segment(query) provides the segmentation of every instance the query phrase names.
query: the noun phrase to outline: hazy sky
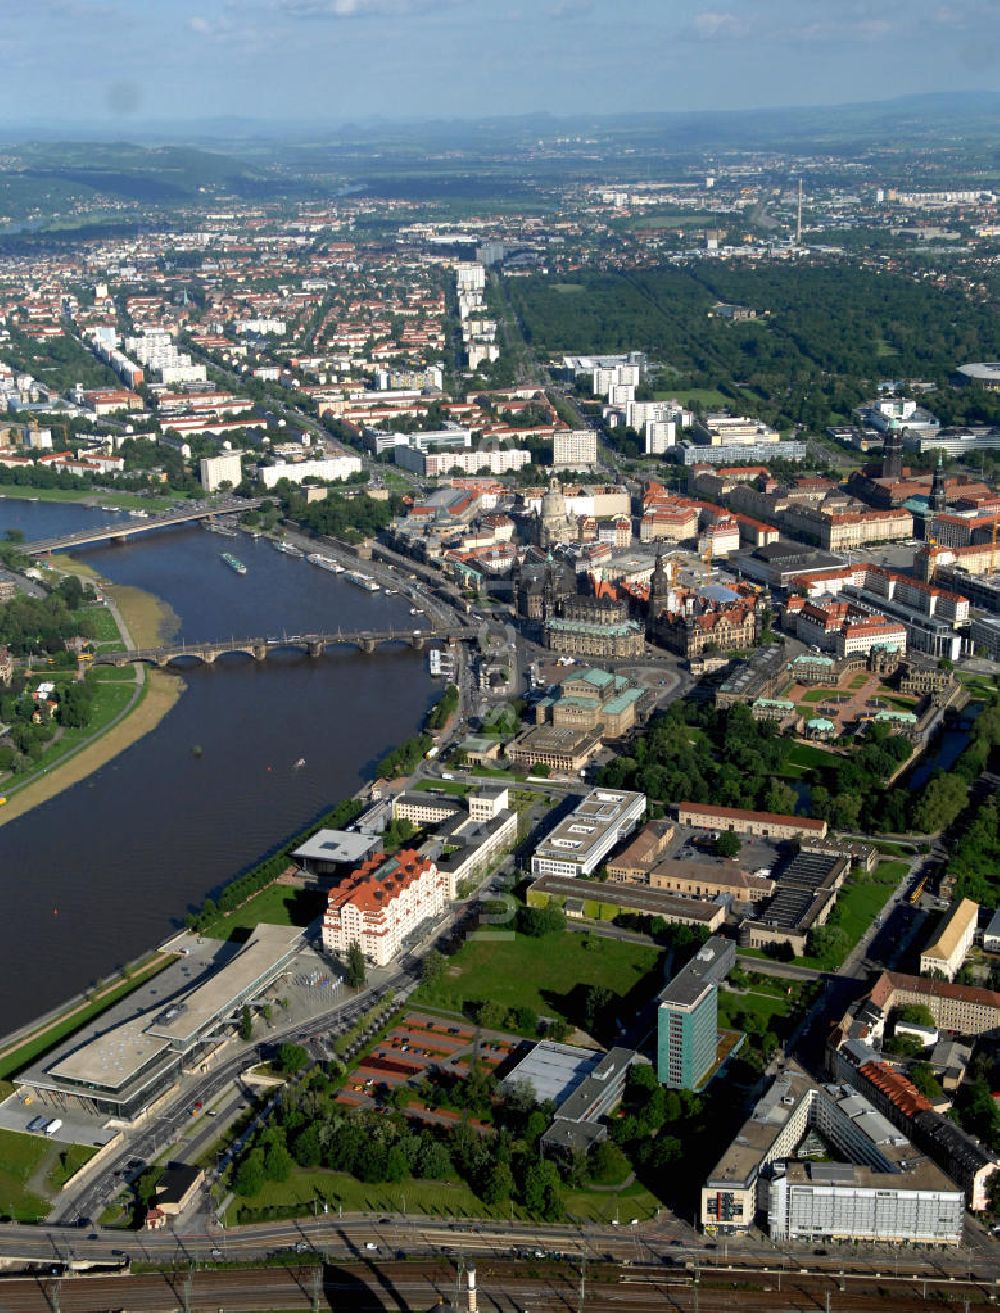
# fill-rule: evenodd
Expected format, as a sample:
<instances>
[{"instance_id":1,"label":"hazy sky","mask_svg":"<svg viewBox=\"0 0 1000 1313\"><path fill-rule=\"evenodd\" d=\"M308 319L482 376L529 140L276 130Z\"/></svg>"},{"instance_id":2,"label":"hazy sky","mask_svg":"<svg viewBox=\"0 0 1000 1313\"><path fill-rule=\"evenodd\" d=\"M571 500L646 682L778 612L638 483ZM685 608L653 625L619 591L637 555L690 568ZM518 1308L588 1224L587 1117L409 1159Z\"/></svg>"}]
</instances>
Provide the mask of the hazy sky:
<instances>
[{"instance_id":1,"label":"hazy sky","mask_svg":"<svg viewBox=\"0 0 1000 1313\"><path fill-rule=\"evenodd\" d=\"M131 123L222 115L331 121L432 115L470 117L538 111L599 112L723 108L878 99L925 90L1000 89L1000 0L28 0L0 0L0 111L9 126L20 121Z\"/></svg>"}]
</instances>

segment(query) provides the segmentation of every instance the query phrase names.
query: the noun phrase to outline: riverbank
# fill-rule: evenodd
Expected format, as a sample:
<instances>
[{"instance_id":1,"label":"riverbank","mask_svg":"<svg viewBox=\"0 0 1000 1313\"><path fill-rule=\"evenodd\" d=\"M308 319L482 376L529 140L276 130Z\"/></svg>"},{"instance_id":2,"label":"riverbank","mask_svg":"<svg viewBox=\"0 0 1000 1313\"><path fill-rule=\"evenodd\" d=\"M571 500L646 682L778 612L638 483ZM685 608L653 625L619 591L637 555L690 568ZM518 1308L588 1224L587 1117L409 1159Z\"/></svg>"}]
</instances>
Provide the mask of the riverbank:
<instances>
[{"instance_id":1,"label":"riverbank","mask_svg":"<svg viewBox=\"0 0 1000 1313\"><path fill-rule=\"evenodd\" d=\"M14 500L46 502L64 504L77 504L113 510L118 509L126 510L135 509L158 510L166 509L185 494L181 493L170 496L144 496L139 494L89 489L54 489L34 488L27 485L10 485L0 484L0 497Z\"/></svg>"},{"instance_id":2,"label":"riverbank","mask_svg":"<svg viewBox=\"0 0 1000 1313\"><path fill-rule=\"evenodd\" d=\"M94 773L159 725L178 700L184 688L183 681L178 677L154 670L148 672L131 710L126 710L118 721L99 735L95 741L80 749L61 763L48 769L43 776L9 793L7 803L0 811L0 827L54 797Z\"/></svg>"},{"instance_id":3,"label":"riverbank","mask_svg":"<svg viewBox=\"0 0 1000 1313\"><path fill-rule=\"evenodd\" d=\"M135 691L128 704L103 728L97 727L84 743L47 767L28 783L8 787L6 804L0 810L0 825L6 824L88 777L158 726L178 700L185 686L181 677L139 666L134 669ZM101 587L107 597L125 646L155 646L175 633L180 621L172 609L153 595L133 587L109 585L93 569L68 556L53 557L53 568L82 577Z\"/></svg>"}]
</instances>

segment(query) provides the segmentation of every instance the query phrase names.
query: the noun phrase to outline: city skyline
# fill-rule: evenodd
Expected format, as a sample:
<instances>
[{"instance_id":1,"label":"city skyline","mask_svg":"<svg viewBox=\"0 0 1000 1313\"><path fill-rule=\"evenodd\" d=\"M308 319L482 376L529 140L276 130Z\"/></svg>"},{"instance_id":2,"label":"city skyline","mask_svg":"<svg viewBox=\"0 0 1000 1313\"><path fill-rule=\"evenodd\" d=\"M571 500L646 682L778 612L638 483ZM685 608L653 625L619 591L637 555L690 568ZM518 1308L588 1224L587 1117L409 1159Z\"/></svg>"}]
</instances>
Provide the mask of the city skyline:
<instances>
[{"instance_id":1,"label":"city skyline","mask_svg":"<svg viewBox=\"0 0 1000 1313\"><path fill-rule=\"evenodd\" d=\"M826 0L684 0L666 7L650 0L546 0L530 7L516 0L486 9L476 0L167 0L150 6L131 0L41 0L9 14L3 41L6 75L0 105L10 125L66 123L66 127L187 123L226 117L320 124L433 117L473 119L535 113L594 114L805 106L878 100L921 93L990 90L1000 51L1000 8L986 0L844 1L833 14Z\"/></svg>"}]
</instances>

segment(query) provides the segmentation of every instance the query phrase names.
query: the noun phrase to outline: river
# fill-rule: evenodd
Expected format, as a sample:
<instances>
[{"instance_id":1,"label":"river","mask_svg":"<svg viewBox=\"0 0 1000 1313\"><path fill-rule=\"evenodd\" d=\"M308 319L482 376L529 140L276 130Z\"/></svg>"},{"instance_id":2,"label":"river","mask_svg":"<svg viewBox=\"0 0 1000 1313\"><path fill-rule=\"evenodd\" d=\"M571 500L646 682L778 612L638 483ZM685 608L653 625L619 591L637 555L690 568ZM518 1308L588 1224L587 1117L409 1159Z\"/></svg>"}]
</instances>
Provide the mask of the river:
<instances>
[{"instance_id":1,"label":"river","mask_svg":"<svg viewBox=\"0 0 1000 1313\"><path fill-rule=\"evenodd\" d=\"M0 978L3 986L0 1034L28 1021L160 942L204 897L339 799L353 792L385 750L416 730L437 691L420 654L402 647L366 656L352 649L335 649L317 660L284 651L259 664L239 655L219 658L214 666L185 666L187 691L157 728L86 780L0 829ZM415 627L407 599L367 594L342 579L242 535L232 540L192 527L152 532L129 542L80 550L77 556L112 581L146 589L170 605L189 640L372 627ZM0 500L0 533L17 526L29 540L85 526L103 512L72 506ZM249 573L239 577L219 559L224 549L245 561Z\"/></svg>"}]
</instances>

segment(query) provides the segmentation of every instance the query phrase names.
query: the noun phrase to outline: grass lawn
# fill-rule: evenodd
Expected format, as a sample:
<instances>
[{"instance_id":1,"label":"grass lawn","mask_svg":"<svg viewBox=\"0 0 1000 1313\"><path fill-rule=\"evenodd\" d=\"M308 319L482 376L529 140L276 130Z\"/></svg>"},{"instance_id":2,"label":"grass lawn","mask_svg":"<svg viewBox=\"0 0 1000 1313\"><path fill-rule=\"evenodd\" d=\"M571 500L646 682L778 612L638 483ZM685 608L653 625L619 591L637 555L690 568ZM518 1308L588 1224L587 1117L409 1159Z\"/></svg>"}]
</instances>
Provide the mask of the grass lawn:
<instances>
[{"instance_id":1,"label":"grass lawn","mask_svg":"<svg viewBox=\"0 0 1000 1313\"><path fill-rule=\"evenodd\" d=\"M543 1015L567 1016L566 996L586 985L602 985L624 997L645 977L656 970L660 954L657 949L574 932L537 938L512 933L510 939L494 940L472 936L449 962L443 979L433 985L422 984L412 999L417 1006L425 1004L460 1014L466 1006L491 1001L507 1008L526 1006Z\"/></svg>"},{"instance_id":2,"label":"grass lawn","mask_svg":"<svg viewBox=\"0 0 1000 1313\"><path fill-rule=\"evenodd\" d=\"M735 404L733 398L728 397L717 389L702 389L679 386L671 390L654 392L654 400L667 400L678 399L684 405L699 403L704 407L710 410L720 410L729 408Z\"/></svg>"},{"instance_id":3,"label":"grass lawn","mask_svg":"<svg viewBox=\"0 0 1000 1313\"><path fill-rule=\"evenodd\" d=\"M266 1184L258 1194L246 1200L234 1200L227 1213L227 1226L236 1224L241 1206L254 1213L268 1207L294 1210L300 1215L311 1214L315 1206L320 1211L325 1201L332 1211L342 1207L345 1212L394 1213L403 1212L444 1217L491 1217L511 1219L510 1203L488 1208L462 1181L409 1180L398 1184L365 1184L344 1173L321 1169L295 1169L287 1182ZM634 1183L623 1190L571 1191L564 1195L567 1213L582 1219L609 1222L615 1217L617 1200L619 1217L630 1219L634 1216L644 1220L655 1213L659 1203L643 1186ZM515 1203L513 1209L514 1218L527 1218L525 1210Z\"/></svg>"},{"instance_id":4,"label":"grass lawn","mask_svg":"<svg viewBox=\"0 0 1000 1313\"><path fill-rule=\"evenodd\" d=\"M790 764L806 769L827 768L838 764L841 759L837 754L829 752L810 744L802 743L795 743L788 755L788 760Z\"/></svg>"},{"instance_id":5,"label":"grass lawn","mask_svg":"<svg viewBox=\"0 0 1000 1313\"><path fill-rule=\"evenodd\" d=\"M12 789L20 784L25 778L33 777L40 771L49 769L95 735L104 731L127 707L135 691L135 673L118 670L119 680L102 679L94 683L94 695L89 722L86 726L66 728L46 746L41 755L16 772L5 774L4 785ZM37 672L40 678L46 677L46 672Z\"/></svg>"},{"instance_id":6,"label":"grass lawn","mask_svg":"<svg viewBox=\"0 0 1000 1313\"><path fill-rule=\"evenodd\" d=\"M852 678L848 686L851 691L856 691L864 687L868 680L869 675L865 672L861 672Z\"/></svg>"},{"instance_id":7,"label":"grass lawn","mask_svg":"<svg viewBox=\"0 0 1000 1313\"><path fill-rule=\"evenodd\" d=\"M221 916L199 932L207 936L219 939L228 939L236 931L249 931L260 923L279 925L306 925L322 912L326 900L324 894L275 883L266 887L233 912Z\"/></svg>"},{"instance_id":8,"label":"grass lawn","mask_svg":"<svg viewBox=\"0 0 1000 1313\"><path fill-rule=\"evenodd\" d=\"M866 881L848 880L839 894L828 924L839 927L846 933L848 941L846 954L853 949L865 931L871 927L893 891L908 868L908 863L900 861L880 862L873 879ZM828 965L810 956L795 959L796 963L821 969L829 969Z\"/></svg>"},{"instance_id":9,"label":"grass lawn","mask_svg":"<svg viewBox=\"0 0 1000 1313\"><path fill-rule=\"evenodd\" d=\"M20 500L37 500L42 502L75 503L91 500L110 508L159 510L167 508L183 497L184 493L176 493L166 496L143 496L122 492L112 492L101 489L82 486L78 489L42 489L19 485L0 485L0 498L7 497Z\"/></svg>"},{"instance_id":10,"label":"grass lawn","mask_svg":"<svg viewBox=\"0 0 1000 1313\"><path fill-rule=\"evenodd\" d=\"M473 786L459 781L422 780L417 782L415 787L417 791L423 791L433 793L451 794L459 796L464 796L470 792Z\"/></svg>"},{"instance_id":11,"label":"grass lawn","mask_svg":"<svg viewBox=\"0 0 1000 1313\"><path fill-rule=\"evenodd\" d=\"M37 1137L0 1129L0 1217L13 1217L20 1221L38 1221L48 1213L49 1203L26 1190L26 1183L43 1161L50 1148L50 1143Z\"/></svg>"},{"instance_id":12,"label":"grass lawn","mask_svg":"<svg viewBox=\"0 0 1000 1313\"><path fill-rule=\"evenodd\" d=\"M720 1028L737 1029L734 1019L740 1014L757 1016L765 1029L770 1029L781 1039L790 1033L792 1015L797 1005L790 997L755 992L739 993L727 990L720 990L718 996L718 1019ZM755 988L751 980L751 989Z\"/></svg>"},{"instance_id":13,"label":"grass lawn","mask_svg":"<svg viewBox=\"0 0 1000 1313\"><path fill-rule=\"evenodd\" d=\"M120 643L120 635L116 621L110 610L101 604L88 607L81 608L73 614L79 622L86 619L92 629L96 630L94 643Z\"/></svg>"},{"instance_id":14,"label":"grass lawn","mask_svg":"<svg viewBox=\"0 0 1000 1313\"><path fill-rule=\"evenodd\" d=\"M838 694L839 690L835 688L823 687L810 689L802 694L802 702L809 704L813 704L818 703Z\"/></svg>"},{"instance_id":15,"label":"grass lawn","mask_svg":"<svg viewBox=\"0 0 1000 1313\"><path fill-rule=\"evenodd\" d=\"M88 1162L98 1151L96 1147L84 1145L71 1144L63 1146L57 1146L58 1150L46 1177L46 1184L49 1191L54 1194L61 1190L68 1180Z\"/></svg>"},{"instance_id":16,"label":"grass lawn","mask_svg":"<svg viewBox=\"0 0 1000 1313\"><path fill-rule=\"evenodd\" d=\"M7 1078L17 1073L110 1007L160 971L176 958L165 956L141 969L99 998L81 1007L78 1011L55 1022L0 1058L0 1078ZM0 1154L0 1164L4 1160Z\"/></svg>"}]
</instances>

